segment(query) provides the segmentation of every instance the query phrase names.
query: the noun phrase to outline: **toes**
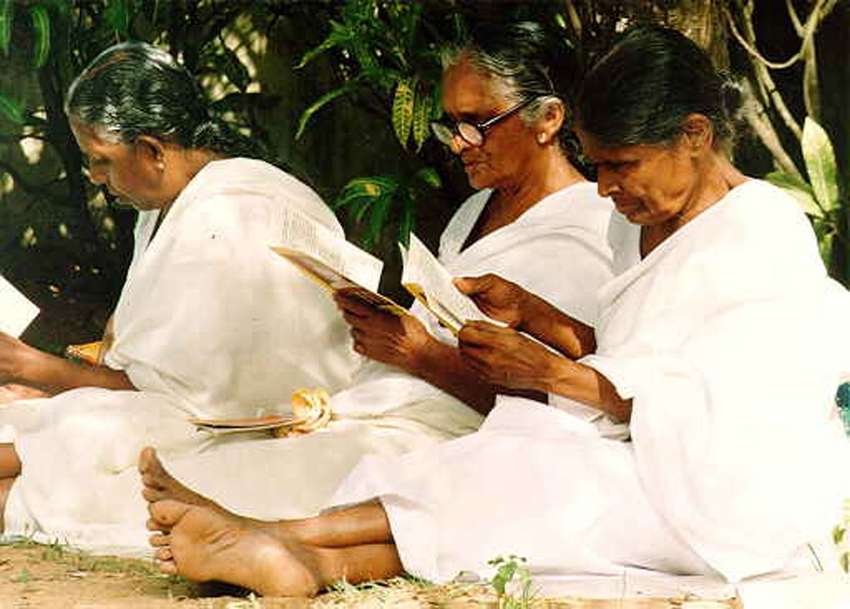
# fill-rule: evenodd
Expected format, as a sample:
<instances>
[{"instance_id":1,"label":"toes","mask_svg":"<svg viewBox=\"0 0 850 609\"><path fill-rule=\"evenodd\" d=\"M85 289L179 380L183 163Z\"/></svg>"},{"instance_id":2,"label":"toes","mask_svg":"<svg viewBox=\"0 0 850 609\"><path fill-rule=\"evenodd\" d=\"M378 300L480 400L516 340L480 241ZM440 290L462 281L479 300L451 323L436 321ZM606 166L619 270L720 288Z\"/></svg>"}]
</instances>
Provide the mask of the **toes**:
<instances>
[{"instance_id":1,"label":"toes","mask_svg":"<svg viewBox=\"0 0 850 609\"><path fill-rule=\"evenodd\" d=\"M166 526L159 523L152 518L151 518L146 521L146 528L151 531L154 531L166 533L170 531L171 527Z\"/></svg>"},{"instance_id":2,"label":"toes","mask_svg":"<svg viewBox=\"0 0 850 609\"><path fill-rule=\"evenodd\" d=\"M141 493L144 499L150 504L158 501L163 499L163 495L160 489L156 489L146 486L142 489Z\"/></svg>"},{"instance_id":3,"label":"toes","mask_svg":"<svg viewBox=\"0 0 850 609\"><path fill-rule=\"evenodd\" d=\"M139 456L138 465L139 472L143 474L151 469L152 463L156 458L155 450L152 447L148 446L142 449Z\"/></svg>"},{"instance_id":4,"label":"toes","mask_svg":"<svg viewBox=\"0 0 850 609\"><path fill-rule=\"evenodd\" d=\"M159 569L161 573L169 575L177 575L178 573L176 563L172 560L165 561L161 561L159 564Z\"/></svg>"},{"instance_id":5,"label":"toes","mask_svg":"<svg viewBox=\"0 0 850 609\"><path fill-rule=\"evenodd\" d=\"M173 561L173 555L172 550L168 547L163 547L156 550L154 555L156 560L164 562Z\"/></svg>"},{"instance_id":6,"label":"toes","mask_svg":"<svg viewBox=\"0 0 850 609\"><path fill-rule=\"evenodd\" d=\"M149 504L149 513L159 528L171 528L190 510L192 506L173 500L163 500Z\"/></svg>"},{"instance_id":7,"label":"toes","mask_svg":"<svg viewBox=\"0 0 850 609\"><path fill-rule=\"evenodd\" d=\"M149 542L151 546L156 547L162 547L170 545L171 539L170 535L159 533L149 536Z\"/></svg>"}]
</instances>

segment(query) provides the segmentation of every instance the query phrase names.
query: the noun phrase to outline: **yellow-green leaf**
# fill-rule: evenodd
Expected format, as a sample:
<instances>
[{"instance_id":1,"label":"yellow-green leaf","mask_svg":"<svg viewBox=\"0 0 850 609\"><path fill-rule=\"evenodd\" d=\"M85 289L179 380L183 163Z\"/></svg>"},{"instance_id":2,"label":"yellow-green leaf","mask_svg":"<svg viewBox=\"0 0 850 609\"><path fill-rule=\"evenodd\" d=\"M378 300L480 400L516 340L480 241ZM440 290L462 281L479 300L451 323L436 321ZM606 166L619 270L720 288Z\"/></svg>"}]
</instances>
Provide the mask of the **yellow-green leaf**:
<instances>
[{"instance_id":1,"label":"yellow-green leaf","mask_svg":"<svg viewBox=\"0 0 850 609\"><path fill-rule=\"evenodd\" d=\"M429 92L423 95L417 96L414 108L412 127L413 138L418 152L429 134L429 126L431 111L432 96Z\"/></svg>"},{"instance_id":2,"label":"yellow-green leaf","mask_svg":"<svg viewBox=\"0 0 850 609\"><path fill-rule=\"evenodd\" d=\"M33 62L36 68L42 68L47 60L50 48L51 31L49 14L47 8L42 5L35 5L30 10L34 33L34 53Z\"/></svg>"},{"instance_id":3,"label":"yellow-green leaf","mask_svg":"<svg viewBox=\"0 0 850 609\"><path fill-rule=\"evenodd\" d=\"M839 202L836 160L832 144L826 131L814 120L810 117L806 117L802 135L802 150L807 170L814 195L821 208L827 213L837 208Z\"/></svg>"},{"instance_id":4,"label":"yellow-green leaf","mask_svg":"<svg viewBox=\"0 0 850 609\"><path fill-rule=\"evenodd\" d=\"M413 120L414 98L414 91L410 79L402 79L398 81L394 97L392 109L392 122L394 130L398 140L404 148L409 138Z\"/></svg>"},{"instance_id":5,"label":"yellow-green leaf","mask_svg":"<svg viewBox=\"0 0 850 609\"><path fill-rule=\"evenodd\" d=\"M824 211L815 199L813 191L810 185L800 178L791 174L781 171L775 171L765 175L765 180L784 190L789 194L795 198L805 213L813 217L820 218L825 218Z\"/></svg>"}]
</instances>

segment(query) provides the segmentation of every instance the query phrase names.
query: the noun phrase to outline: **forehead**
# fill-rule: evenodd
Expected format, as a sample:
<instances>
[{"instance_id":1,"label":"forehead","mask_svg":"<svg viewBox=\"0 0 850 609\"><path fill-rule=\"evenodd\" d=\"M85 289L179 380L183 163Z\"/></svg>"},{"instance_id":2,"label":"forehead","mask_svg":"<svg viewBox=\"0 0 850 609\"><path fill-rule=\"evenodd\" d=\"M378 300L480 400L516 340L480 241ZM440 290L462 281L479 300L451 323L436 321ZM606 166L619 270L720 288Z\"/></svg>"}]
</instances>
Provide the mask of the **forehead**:
<instances>
[{"instance_id":1,"label":"forehead","mask_svg":"<svg viewBox=\"0 0 850 609\"><path fill-rule=\"evenodd\" d=\"M447 113L455 116L476 115L508 105L500 82L476 69L467 58L462 57L458 62L444 71L442 82L442 97L443 105Z\"/></svg>"},{"instance_id":2,"label":"forehead","mask_svg":"<svg viewBox=\"0 0 850 609\"><path fill-rule=\"evenodd\" d=\"M594 163L631 161L647 159L656 155L665 148L660 145L639 144L616 146L605 146L595 137L582 129L580 125L574 129L581 143L583 153Z\"/></svg>"},{"instance_id":3,"label":"forehead","mask_svg":"<svg viewBox=\"0 0 850 609\"><path fill-rule=\"evenodd\" d=\"M96 152L100 153L112 151L124 147L124 145L107 139L103 133L98 129L90 125L82 123L73 119L70 122L71 129L79 146L84 153L89 154Z\"/></svg>"}]
</instances>

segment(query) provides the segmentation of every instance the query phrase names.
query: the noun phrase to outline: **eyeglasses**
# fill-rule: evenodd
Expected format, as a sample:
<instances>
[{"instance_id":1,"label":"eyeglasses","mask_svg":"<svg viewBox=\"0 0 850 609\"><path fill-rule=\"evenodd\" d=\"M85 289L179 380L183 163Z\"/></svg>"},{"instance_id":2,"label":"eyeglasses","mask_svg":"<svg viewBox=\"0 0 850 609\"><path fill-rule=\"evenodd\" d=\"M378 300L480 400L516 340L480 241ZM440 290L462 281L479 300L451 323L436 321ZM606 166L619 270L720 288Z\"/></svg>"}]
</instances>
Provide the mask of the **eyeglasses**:
<instances>
[{"instance_id":1,"label":"eyeglasses","mask_svg":"<svg viewBox=\"0 0 850 609\"><path fill-rule=\"evenodd\" d=\"M455 136L458 135L471 146L479 147L483 145L486 132L500 122L506 119L536 100L538 98L530 98L493 117L479 123L474 123L466 121L457 121L451 126L444 123L435 121L430 123L431 130L437 139L446 146L452 147Z\"/></svg>"}]
</instances>

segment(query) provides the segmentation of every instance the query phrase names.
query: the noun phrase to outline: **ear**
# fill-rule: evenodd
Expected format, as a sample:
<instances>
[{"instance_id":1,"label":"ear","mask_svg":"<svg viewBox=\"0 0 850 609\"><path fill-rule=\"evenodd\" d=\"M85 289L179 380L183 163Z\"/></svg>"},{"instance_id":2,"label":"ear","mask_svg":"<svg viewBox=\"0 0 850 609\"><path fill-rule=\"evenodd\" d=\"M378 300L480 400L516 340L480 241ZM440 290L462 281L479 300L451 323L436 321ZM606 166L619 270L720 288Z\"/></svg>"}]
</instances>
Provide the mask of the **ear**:
<instances>
[{"instance_id":1,"label":"ear","mask_svg":"<svg viewBox=\"0 0 850 609\"><path fill-rule=\"evenodd\" d=\"M154 137L142 135L135 139L135 148L136 154L146 161L160 168L164 168L165 156L165 147L162 141Z\"/></svg>"},{"instance_id":2,"label":"ear","mask_svg":"<svg viewBox=\"0 0 850 609\"><path fill-rule=\"evenodd\" d=\"M560 100L555 99L547 102L542 115L534 129L537 133L546 133L546 141L551 140L564 124L566 113L564 105Z\"/></svg>"},{"instance_id":3,"label":"ear","mask_svg":"<svg viewBox=\"0 0 850 609\"><path fill-rule=\"evenodd\" d=\"M705 115L697 113L693 113L686 116L682 124L683 143L692 155L700 155L708 149L712 148L714 143L712 122Z\"/></svg>"}]
</instances>

